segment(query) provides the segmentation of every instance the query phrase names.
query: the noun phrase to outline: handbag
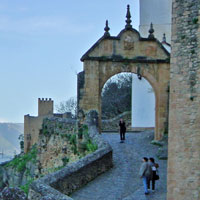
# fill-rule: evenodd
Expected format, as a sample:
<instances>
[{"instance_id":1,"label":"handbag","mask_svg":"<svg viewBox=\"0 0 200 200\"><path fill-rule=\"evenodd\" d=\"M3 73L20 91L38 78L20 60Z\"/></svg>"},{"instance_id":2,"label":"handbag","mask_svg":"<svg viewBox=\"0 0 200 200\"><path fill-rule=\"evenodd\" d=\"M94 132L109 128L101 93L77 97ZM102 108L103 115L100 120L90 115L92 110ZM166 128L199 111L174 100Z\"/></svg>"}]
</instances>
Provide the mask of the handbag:
<instances>
[{"instance_id":1,"label":"handbag","mask_svg":"<svg viewBox=\"0 0 200 200\"><path fill-rule=\"evenodd\" d=\"M155 176L155 180L159 180L159 175L156 174Z\"/></svg>"}]
</instances>

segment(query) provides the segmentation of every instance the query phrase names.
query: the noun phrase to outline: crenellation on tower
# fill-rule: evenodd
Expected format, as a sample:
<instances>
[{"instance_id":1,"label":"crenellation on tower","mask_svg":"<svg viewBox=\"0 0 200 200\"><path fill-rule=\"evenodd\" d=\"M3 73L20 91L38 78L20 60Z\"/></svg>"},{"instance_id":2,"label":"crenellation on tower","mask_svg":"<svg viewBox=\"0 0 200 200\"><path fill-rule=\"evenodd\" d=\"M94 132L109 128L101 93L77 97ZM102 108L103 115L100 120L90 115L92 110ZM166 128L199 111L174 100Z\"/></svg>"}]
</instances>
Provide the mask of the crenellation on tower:
<instances>
[{"instance_id":1,"label":"crenellation on tower","mask_svg":"<svg viewBox=\"0 0 200 200\"><path fill-rule=\"evenodd\" d=\"M53 100L52 102L51 98L38 98L38 116L51 115L53 115Z\"/></svg>"}]
</instances>

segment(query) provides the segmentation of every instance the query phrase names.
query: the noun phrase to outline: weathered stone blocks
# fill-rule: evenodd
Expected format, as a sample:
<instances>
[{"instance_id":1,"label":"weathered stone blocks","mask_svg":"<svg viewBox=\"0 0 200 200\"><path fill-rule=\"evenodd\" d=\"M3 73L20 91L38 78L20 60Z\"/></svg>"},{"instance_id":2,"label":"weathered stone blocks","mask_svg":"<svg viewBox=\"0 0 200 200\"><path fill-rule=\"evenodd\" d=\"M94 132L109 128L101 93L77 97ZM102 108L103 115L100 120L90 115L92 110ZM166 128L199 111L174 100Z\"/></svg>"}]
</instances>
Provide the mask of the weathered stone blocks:
<instances>
[{"instance_id":1,"label":"weathered stone blocks","mask_svg":"<svg viewBox=\"0 0 200 200\"><path fill-rule=\"evenodd\" d=\"M200 0L194 0L191 1L187 0L173 0L173 16L172 20L173 24L172 29L172 48L171 59L170 102L169 125L169 135L168 168L168 200L183 200L181 199L189 200L191 199L196 200L200 200L200 134L199 136L200 128L200 124L198 119L200 119L200 91L199 93L200 86L199 82L200 78L200 25L199 17L200 15Z\"/></svg>"}]
</instances>

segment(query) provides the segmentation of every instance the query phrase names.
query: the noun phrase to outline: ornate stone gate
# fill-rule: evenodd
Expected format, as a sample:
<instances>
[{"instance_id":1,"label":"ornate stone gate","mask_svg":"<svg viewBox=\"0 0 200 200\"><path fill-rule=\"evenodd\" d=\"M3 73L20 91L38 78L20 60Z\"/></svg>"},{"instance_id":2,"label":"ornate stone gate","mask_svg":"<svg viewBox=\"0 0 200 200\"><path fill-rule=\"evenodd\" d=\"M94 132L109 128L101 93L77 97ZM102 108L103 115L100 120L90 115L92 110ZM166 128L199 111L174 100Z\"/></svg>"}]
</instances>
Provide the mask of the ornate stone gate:
<instances>
[{"instance_id":1,"label":"ornate stone gate","mask_svg":"<svg viewBox=\"0 0 200 200\"><path fill-rule=\"evenodd\" d=\"M101 131L101 92L104 85L109 78L116 74L123 72L129 72L137 74L148 80L154 90L156 99L156 110L155 119L156 123L155 128L155 139L158 140L162 138L163 134L166 130L168 121L168 102L169 84L170 56L169 54L158 40L153 36L153 25L151 24L148 38L142 38L137 30L132 28L130 11L128 5L127 10L125 28L116 37L110 36L108 24L106 20L105 34L82 56L81 60L84 64L84 71L79 73L78 78L78 104L79 114L86 115L91 110L96 110L99 115L99 127Z\"/></svg>"}]
</instances>

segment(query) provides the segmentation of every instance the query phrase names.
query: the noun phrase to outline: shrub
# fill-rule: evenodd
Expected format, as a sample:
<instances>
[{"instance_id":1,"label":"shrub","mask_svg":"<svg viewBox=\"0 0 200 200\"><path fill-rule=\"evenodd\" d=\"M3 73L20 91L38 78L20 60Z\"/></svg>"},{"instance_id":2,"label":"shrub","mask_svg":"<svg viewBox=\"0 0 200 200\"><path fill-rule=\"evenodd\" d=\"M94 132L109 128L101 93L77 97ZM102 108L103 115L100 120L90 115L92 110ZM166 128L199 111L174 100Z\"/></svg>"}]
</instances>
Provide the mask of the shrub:
<instances>
[{"instance_id":1,"label":"shrub","mask_svg":"<svg viewBox=\"0 0 200 200\"><path fill-rule=\"evenodd\" d=\"M96 151L98 147L97 144L91 143L93 142L89 139L86 145L86 147L87 151L92 152Z\"/></svg>"},{"instance_id":2,"label":"shrub","mask_svg":"<svg viewBox=\"0 0 200 200\"><path fill-rule=\"evenodd\" d=\"M196 18L193 18L192 22L193 20L193 24L197 24L198 20L197 16Z\"/></svg>"},{"instance_id":3,"label":"shrub","mask_svg":"<svg viewBox=\"0 0 200 200\"><path fill-rule=\"evenodd\" d=\"M59 124L59 129L62 129L63 125L64 124Z\"/></svg>"},{"instance_id":4,"label":"shrub","mask_svg":"<svg viewBox=\"0 0 200 200\"><path fill-rule=\"evenodd\" d=\"M77 146L75 145L71 147L71 149L75 155L78 154Z\"/></svg>"},{"instance_id":5,"label":"shrub","mask_svg":"<svg viewBox=\"0 0 200 200\"><path fill-rule=\"evenodd\" d=\"M88 132L88 126L84 124L82 127L84 132Z\"/></svg>"},{"instance_id":6,"label":"shrub","mask_svg":"<svg viewBox=\"0 0 200 200\"><path fill-rule=\"evenodd\" d=\"M64 166L69 162L69 158L68 157L64 157L63 159L62 157L63 165Z\"/></svg>"},{"instance_id":7,"label":"shrub","mask_svg":"<svg viewBox=\"0 0 200 200\"><path fill-rule=\"evenodd\" d=\"M76 134L72 134L70 137L69 142L70 140L70 144L75 145L76 145Z\"/></svg>"},{"instance_id":8,"label":"shrub","mask_svg":"<svg viewBox=\"0 0 200 200\"><path fill-rule=\"evenodd\" d=\"M83 135L83 128L80 128L78 132L78 138L81 139L82 139Z\"/></svg>"},{"instance_id":9,"label":"shrub","mask_svg":"<svg viewBox=\"0 0 200 200\"><path fill-rule=\"evenodd\" d=\"M43 131L42 131L44 135L48 135L49 133L47 129L43 129Z\"/></svg>"},{"instance_id":10,"label":"shrub","mask_svg":"<svg viewBox=\"0 0 200 200\"><path fill-rule=\"evenodd\" d=\"M32 183L34 179L30 179L25 185L20 186L21 191L22 189L28 196L30 184Z\"/></svg>"}]
</instances>

